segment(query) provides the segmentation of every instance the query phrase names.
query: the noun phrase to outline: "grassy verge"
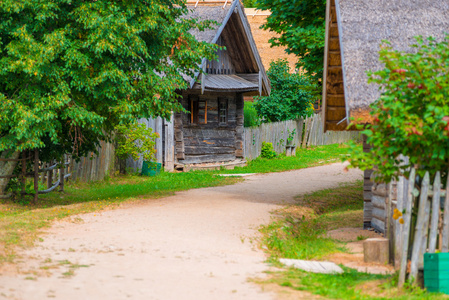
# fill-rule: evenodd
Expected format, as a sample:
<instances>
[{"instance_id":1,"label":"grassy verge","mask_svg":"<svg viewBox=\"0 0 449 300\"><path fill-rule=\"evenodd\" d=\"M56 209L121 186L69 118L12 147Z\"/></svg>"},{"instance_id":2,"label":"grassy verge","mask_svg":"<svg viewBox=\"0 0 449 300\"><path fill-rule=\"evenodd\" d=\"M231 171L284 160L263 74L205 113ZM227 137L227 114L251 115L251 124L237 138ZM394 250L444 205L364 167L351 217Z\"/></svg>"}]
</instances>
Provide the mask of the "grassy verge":
<instances>
[{"instance_id":1,"label":"grassy verge","mask_svg":"<svg viewBox=\"0 0 449 300\"><path fill-rule=\"evenodd\" d=\"M223 173L231 174L234 173L257 173L278 172L323 165L335 162L340 162L342 158L348 155L348 147L345 143L341 145L335 144L331 145L306 148L299 148L296 152L296 156L288 157L281 155L273 159L258 158L248 162L247 167L237 167L233 170L223 170L219 172Z\"/></svg>"},{"instance_id":2,"label":"grassy verge","mask_svg":"<svg viewBox=\"0 0 449 300\"><path fill-rule=\"evenodd\" d=\"M262 227L261 231L263 235L262 244L270 255L270 261L279 267L278 258L307 259L321 259L333 253L346 251L345 245L327 237L325 233L330 230L346 227L360 227L360 221L363 215L363 182L359 181L354 183L340 186L339 188L323 190L303 196L297 198L299 204L287 207L279 212L280 219L267 226ZM420 289L414 289L408 288L400 291L396 287L396 277L389 275L375 275L358 272L352 269L343 267L345 273L339 274L320 274L310 273L291 268L275 272L270 272L271 276L270 280L258 281L261 285L273 283L291 289L311 292L311 293L333 299L449 299L441 294L428 293Z\"/></svg>"},{"instance_id":3,"label":"grassy verge","mask_svg":"<svg viewBox=\"0 0 449 300\"><path fill-rule=\"evenodd\" d=\"M52 221L82 213L87 213L97 211L116 206L122 202L144 198L156 198L170 195L178 191L196 188L208 187L232 184L242 179L214 176L219 173L260 173L274 171L281 171L304 168L328 163L339 160L347 151L347 146L332 145L300 150L295 157L280 157L272 160L260 159L249 162L249 166L235 170L208 171L181 173L168 173L164 172L155 177L129 176L121 176L95 183L70 183L66 185L65 193L56 192L40 196L39 204L35 206L29 204L29 198L20 199L15 202L9 201L0 202L0 261L12 261L14 257L14 246L30 246L38 235L40 229L47 227Z\"/></svg>"}]
</instances>

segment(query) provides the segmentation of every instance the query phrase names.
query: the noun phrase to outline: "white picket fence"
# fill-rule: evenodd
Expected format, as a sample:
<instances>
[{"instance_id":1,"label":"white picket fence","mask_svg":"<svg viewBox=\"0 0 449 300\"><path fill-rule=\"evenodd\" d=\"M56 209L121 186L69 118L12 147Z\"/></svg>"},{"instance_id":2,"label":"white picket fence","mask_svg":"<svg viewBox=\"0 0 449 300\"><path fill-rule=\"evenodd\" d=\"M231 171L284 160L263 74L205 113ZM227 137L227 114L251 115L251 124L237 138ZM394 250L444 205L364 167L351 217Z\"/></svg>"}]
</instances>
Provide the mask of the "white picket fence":
<instances>
[{"instance_id":1,"label":"white picket fence","mask_svg":"<svg viewBox=\"0 0 449 300\"><path fill-rule=\"evenodd\" d=\"M285 146L289 135L294 129L293 143L298 148L303 148L311 146L316 146L327 145L346 142L352 140L361 141L361 136L360 132L354 131L331 131L323 132L322 114L315 114L314 116L303 119L292 120L270 123L264 123L259 126L246 128L244 130L244 157L249 160L257 158L261 153L262 142L268 142L273 144L274 150L278 153L282 153L286 150Z\"/></svg>"},{"instance_id":2,"label":"white picket fence","mask_svg":"<svg viewBox=\"0 0 449 300\"><path fill-rule=\"evenodd\" d=\"M408 179L400 177L398 181L389 184L388 193L386 200L387 229L386 236L393 242L394 260L395 266L400 269L398 283L401 288L404 284L409 270L409 281L416 285L417 283L418 269L423 267L423 259L424 253L449 252L449 181L447 182L445 190L442 190L440 171L436 173L433 184L431 183L429 172L425 173L424 177L420 179L420 186L418 190L416 183L416 170L412 168ZM443 211L441 209L441 198L445 197Z\"/></svg>"}]
</instances>

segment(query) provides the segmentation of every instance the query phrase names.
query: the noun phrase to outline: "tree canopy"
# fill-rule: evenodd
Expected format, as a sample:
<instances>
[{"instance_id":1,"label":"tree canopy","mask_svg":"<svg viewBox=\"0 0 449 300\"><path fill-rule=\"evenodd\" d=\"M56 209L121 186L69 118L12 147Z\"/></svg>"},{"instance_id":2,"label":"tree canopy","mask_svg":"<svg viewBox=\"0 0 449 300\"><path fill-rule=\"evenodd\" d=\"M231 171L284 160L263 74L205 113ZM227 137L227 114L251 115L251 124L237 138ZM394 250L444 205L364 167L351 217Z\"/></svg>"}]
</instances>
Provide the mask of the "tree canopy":
<instances>
[{"instance_id":1,"label":"tree canopy","mask_svg":"<svg viewBox=\"0 0 449 300\"><path fill-rule=\"evenodd\" d=\"M270 39L271 45L276 46L280 45L287 47L287 53L296 55L300 58L297 64L298 68L303 68L316 79L322 79L323 75L325 32L325 20L326 0L255 0L255 7L264 10L270 10L271 14L262 28L268 30L272 30L281 36Z\"/></svg>"},{"instance_id":2,"label":"tree canopy","mask_svg":"<svg viewBox=\"0 0 449 300\"><path fill-rule=\"evenodd\" d=\"M0 6L0 150L22 151L27 149L48 148L44 154L67 153L81 154L93 149L98 139L106 139L114 125L133 123L139 117L161 116L166 118L171 112L182 109L177 100L176 90L187 88L187 83L181 74L191 74L198 66L202 57L213 57L215 46L198 41L188 32L193 28L205 29L211 24L181 17L189 12L183 0L131 0L115 1L99 0L95 1L69 0L48 1L44 0L2 0Z\"/></svg>"},{"instance_id":3,"label":"tree canopy","mask_svg":"<svg viewBox=\"0 0 449 300\"><path fill-rule=\"evenodd\" d=\"M270 67L267 73L271 83L272 88L270 96L256 97L255 107L262 120L266 122L272 122L288 120L304 117L313 113L313 104L316 100L316 96L314 92L316 89L316 85L312 84L309 78L302 74L290 73L290 68L287 60L280 60L271 62Z\"/></svg>"}]
</instances>

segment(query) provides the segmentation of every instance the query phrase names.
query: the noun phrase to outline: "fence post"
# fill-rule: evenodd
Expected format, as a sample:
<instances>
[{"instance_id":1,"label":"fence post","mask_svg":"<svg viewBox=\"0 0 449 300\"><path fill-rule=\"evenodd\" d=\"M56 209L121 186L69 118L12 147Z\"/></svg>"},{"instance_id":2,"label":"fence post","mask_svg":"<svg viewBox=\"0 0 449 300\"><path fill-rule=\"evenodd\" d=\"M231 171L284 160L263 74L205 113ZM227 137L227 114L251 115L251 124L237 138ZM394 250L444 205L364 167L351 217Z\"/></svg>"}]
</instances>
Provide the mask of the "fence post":
<instances>
[{"instance_id":1,"label":"fence post","mask_svg":"<svg viewBox=\"0 0 449 300\"><path fill-rule=\"evenodd\" d=\"M404 224L403 223L402 241L401 262L398 283L399 288L402 288L405 282L406 273L408 257L409 239L410 229L411 223L413 196L413 191L415 179L415 170L416 169L412 168L410 174L408 188L404 203L405 212L403 216Z\"/></svg>"},{"instance_id":2,"label":"fence post","mask_svg":"<svg viewBox=\"0 0 449 300\"><path fill-rule=\"evenodd\" d=\"M33 200L33 204L37 204L38 198L39 179L39 150L36 148L34 151L34 192L35 192Z\"/></svg>"},{"instance_id":3,"label":"fence post","mask_svg":"<svg viewBox=\"0 0 449 300\"><path fill-rule=\"evenodd\" d=\"M448 252L449 248L449 175L448 177L446 187L446 191L444 207L443 227L442 234L442 247L441 251L444 252Z\"/></svg>"},{"instance_id":4,"label":"fence post","mask_svg":"<svg viewBox=\"0 0 449 300\"><path fill-rule=\"evenodd\" d=\"M60 164L59 175L60 186L59 191L62 192L64 191L64 178L65 162L63 158L61 165Z\"/></svg>"},{"instance_id":5,"label":"fence post","mask_svg":"<svg viewBox=\"0 0 449 300\"><path fill-rule=\"evenodd\" d=\"M422 243L424 236L424 227L426 222L425 220L428 215L426 217L426 207L428 200L429 177L429 173L426 172L423 180L421 185L421 189L418 208L418 214L416 224L414 240L412 251L411 261L410 274L409 280L413 285L417 285L418 265L420 254L422 247Z\"/></svg>"},{"instance_id":6,"label":"fence post","mask_svg":"<svg viewBox=\"0 0 449 300\"><path fill-rule=\"evenodd\" d=\"M429 253L435 253L437 241L438 224L440 211L440 195L441 187L440 180L441 182L440 176L440 172L438 171L435 176L434 184L433 189L432 208L431 225L429 241Z\"/></svg>"}]
</instances>

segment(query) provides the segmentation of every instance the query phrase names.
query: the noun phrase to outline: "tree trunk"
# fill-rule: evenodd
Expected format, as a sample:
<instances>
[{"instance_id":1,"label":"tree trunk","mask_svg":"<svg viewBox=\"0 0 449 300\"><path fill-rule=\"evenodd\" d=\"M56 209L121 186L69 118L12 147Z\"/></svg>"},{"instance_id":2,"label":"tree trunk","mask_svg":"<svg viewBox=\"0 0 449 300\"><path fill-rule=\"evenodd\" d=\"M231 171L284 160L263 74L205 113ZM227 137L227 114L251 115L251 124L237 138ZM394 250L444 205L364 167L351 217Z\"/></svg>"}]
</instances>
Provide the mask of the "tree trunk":
<instances>
[{"instance_id":1,"label":"tree trunk","mask_svg":"<svg viewBox=\"0 0 449 300\"><path fill-rule=\"evenodd\" d=\"M16 161L0 161L0 176L3 176L12 175L13 172L18 162ZM10 178L0 178L0 199L2 195L5 196L4 193L6 187L9 182ZM18 159L19 157L20 152L16 151L12 153L9 157L7 156L8 152L5 151L0 153L0 158L7 159Z\"/></svg>"}]
</instances>

